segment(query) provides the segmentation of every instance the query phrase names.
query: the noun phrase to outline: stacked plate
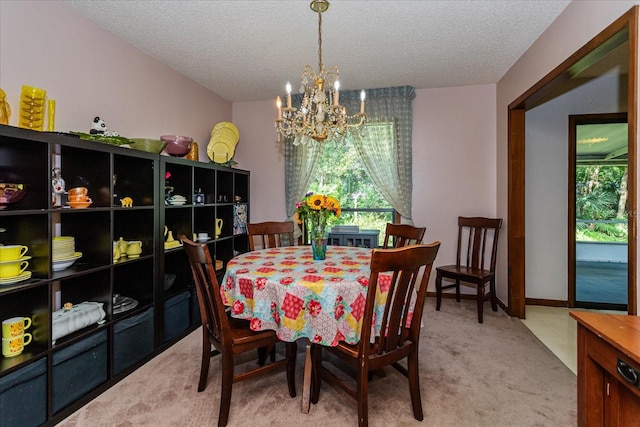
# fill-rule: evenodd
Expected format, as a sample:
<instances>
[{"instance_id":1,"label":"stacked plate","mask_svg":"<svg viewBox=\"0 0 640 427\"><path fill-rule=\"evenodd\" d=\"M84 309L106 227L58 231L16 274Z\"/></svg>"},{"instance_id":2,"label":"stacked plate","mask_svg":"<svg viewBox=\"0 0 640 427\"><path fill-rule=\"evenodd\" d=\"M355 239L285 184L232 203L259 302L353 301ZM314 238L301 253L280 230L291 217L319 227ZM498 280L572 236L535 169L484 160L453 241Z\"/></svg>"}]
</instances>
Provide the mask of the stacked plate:
<instances>
[{"instance_id":1,"label":"stacked plate","mask_svg":"<svg viewBox=\"0 0 640 427\"><path fill-rule=\"evenodd\" d=\"M234 156L236 146L239 140L239 132L235 125L229 122L221 122L215 125L211 133L211 138L207 148L208 157L215 163L227 163Z\"/></svg>"},{"instance_id":2,"label":"stacked plate","mask_svg":"<svg viewBox=\"0 0 640 427\"><path fill-rule=\"evenodd\" d=\"M82 256L82 252L75 252L75 240L73 236L58 236L53 238L52 247L52 253L53 271L58 271L66 269Z\"/></svg>"},{"instance_id":3,"label":"stacked plate","mask_svg":"<svg viewBox=\"0 0 640 427\"><path fill-rule=\"evenodd\" d=\"M170 197L166 200L168 201L170 205L183 205L185 204L187 200L184 196L179 195L175 195Z\"/></svg>"}]
</instances>

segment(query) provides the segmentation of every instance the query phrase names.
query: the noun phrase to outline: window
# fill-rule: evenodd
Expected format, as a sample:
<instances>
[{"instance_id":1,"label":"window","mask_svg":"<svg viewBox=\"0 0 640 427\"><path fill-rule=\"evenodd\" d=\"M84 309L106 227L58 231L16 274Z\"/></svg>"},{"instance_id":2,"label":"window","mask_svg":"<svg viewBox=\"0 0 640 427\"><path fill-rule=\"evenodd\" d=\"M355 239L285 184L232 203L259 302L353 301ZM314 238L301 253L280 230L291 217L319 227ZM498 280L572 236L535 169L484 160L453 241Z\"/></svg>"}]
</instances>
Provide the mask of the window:
<instances>
[{"instance_id":1,"label":"window","mask_svg":"<svg viewBox=\"0 0 640 427\"><path fill-rule=\"evenodd\" d=\"M369 177L353 144L339 144L331 142L324 144L323 149L311 179L308 191L335 196L340 201L342 208L341 218L332 220L331 225L358 225L361 230L380 230L379 242L383 242L386 222L394 222L395 210L382 196Z\"/></svg>"}]
</instances>

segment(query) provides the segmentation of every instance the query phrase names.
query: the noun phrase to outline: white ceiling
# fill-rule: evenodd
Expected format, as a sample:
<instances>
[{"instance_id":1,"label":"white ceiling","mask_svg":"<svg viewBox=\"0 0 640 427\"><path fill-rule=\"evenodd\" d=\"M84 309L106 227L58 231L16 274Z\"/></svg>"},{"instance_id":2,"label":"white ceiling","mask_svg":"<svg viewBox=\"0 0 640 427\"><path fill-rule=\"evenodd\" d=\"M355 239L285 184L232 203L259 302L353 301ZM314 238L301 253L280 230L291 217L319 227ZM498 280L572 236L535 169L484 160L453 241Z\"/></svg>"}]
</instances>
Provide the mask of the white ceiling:
<instances>
[{"instance_id":1,"label":"white ceiling","mask_svg":"<svg viewBox=\"0 0 640 427\"><path fill-rule=\"evenodd\" d=\"M571 0L416 0L412 1L354 0L332 0L330 9L322 15L323 61L326 67L339 66L341 89L363 89L409 85L419 89L496 83L564 9ZM146 1L60 0L109 31L127 40L133 45L232 102L266 100L283 94L285 81L291 81L294 89L298 87L302 71L306 63L318 69L318 15L309 8L310 0L273 0Z\"/></svg>"}]
</instances>

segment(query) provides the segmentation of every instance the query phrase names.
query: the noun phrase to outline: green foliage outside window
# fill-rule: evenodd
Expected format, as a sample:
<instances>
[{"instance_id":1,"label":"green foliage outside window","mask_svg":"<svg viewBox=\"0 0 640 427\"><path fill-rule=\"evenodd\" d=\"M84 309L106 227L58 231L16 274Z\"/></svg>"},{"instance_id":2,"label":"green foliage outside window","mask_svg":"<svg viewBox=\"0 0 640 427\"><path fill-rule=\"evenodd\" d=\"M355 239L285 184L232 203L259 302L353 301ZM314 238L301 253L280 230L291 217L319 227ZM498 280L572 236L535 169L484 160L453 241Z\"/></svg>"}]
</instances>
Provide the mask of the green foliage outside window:
<instances>
[{"instance_id":1,"label":"green foliage outside window","mask_svg":"<svg viewBox=\"0 0 640 427\"><path fill-rule=\"evenodd\" d=\"M626 194L627 166L586 165L576 167L576 241L627 242L628 234L626 200Z\"/></svg>"},{"instance_id":2,"label":"green foliage outside window","mask_svg":"<svg viewBox=\"0 0 640 427\"><path fill-rule=\"evenodd\" d=\"M368 175L353 144L340 144L329 142L325 146L309 187L309 191L322 194L331 195L338 199L342 208L341 218L329 217L329 226L342 225L358 225L360 229L375 230L380 230L379 242L383 242L386 222L393 222L393 208L382 196L378 191ZM362 209L385 209L390 211L384 212L375 212L359 211Z\"/></svg>"}]
</instances>

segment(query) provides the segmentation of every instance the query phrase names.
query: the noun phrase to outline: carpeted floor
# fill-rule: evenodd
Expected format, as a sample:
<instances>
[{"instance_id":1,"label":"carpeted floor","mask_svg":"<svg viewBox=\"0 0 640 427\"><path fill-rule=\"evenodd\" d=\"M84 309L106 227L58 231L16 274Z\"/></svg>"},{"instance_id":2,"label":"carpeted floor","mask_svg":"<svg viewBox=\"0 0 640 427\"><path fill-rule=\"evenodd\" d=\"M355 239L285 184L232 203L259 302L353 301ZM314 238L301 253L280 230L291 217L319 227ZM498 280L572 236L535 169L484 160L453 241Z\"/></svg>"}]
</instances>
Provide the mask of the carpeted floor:
<instances>
[{"instance_id":1,"label":"carpeted floor","mask_svg":"<svg viewBox=\"0 0 640 427\"><path fill-rule=\"evenodd\" d=\"M506 316L503 312L493 313L486 303L484 324L478 324L474 300L464 300L459 304L449 299L444 300L441 312L435 311L435 299L427 298L420 357L422 399L425 418L423 423L416 421L412 414L407 380L392 368L387 368L385 377L376 376L370 385L369 400L369 418L371 426L520 426L572 426L576 424L576 376L517 319ZM205 392L197 393L201 336L199 329L145 365L62 422L59 426L217 426L220 385L217 359L213 359ZM288 397L285 374L281 372L234 384L230 414L229 426L280 426L284 425L327 426L357 425L357 413L354 400L342 391L323 383L319 403L311 406L309 415L300 412L304 345L303 340L299 344L297 376L298 398Z\"/></svg>"}]
</instances>

